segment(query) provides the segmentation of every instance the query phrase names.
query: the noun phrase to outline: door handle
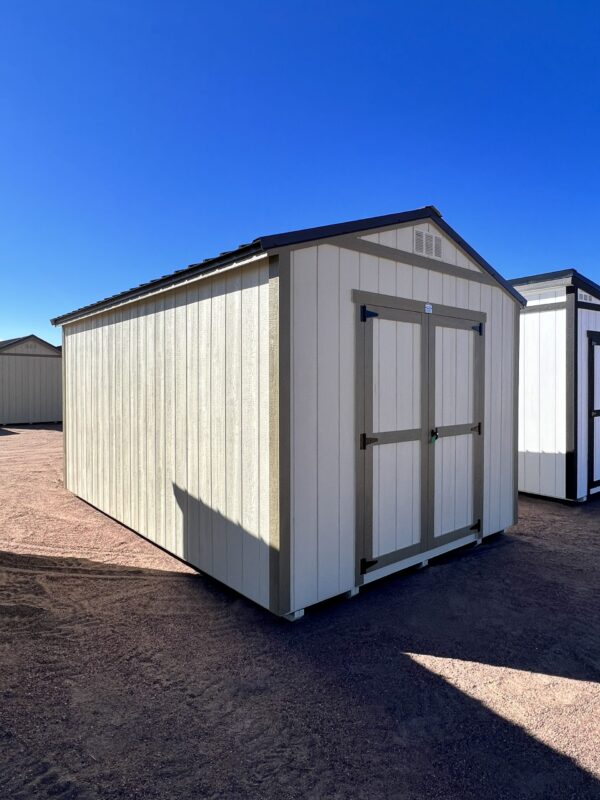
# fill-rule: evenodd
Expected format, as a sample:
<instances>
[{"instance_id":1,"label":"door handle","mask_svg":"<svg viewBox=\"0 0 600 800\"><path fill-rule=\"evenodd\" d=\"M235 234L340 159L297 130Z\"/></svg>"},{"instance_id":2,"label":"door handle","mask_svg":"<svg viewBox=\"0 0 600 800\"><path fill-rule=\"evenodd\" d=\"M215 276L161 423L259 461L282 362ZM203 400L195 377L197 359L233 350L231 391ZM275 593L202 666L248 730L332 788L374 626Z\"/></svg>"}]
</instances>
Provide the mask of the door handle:
<instances>
[{"instance_id":1,"label":"door handle","mask_svg":"<svg viewBox=\"0 0 600 800\"><path fill-rule=\"evenodd\" d=\"M437 428L432 428L430 436L431 436L430 440L432 444L436 444L435 443L439 437L438 430Z\"/></svg>"}]
</instances>

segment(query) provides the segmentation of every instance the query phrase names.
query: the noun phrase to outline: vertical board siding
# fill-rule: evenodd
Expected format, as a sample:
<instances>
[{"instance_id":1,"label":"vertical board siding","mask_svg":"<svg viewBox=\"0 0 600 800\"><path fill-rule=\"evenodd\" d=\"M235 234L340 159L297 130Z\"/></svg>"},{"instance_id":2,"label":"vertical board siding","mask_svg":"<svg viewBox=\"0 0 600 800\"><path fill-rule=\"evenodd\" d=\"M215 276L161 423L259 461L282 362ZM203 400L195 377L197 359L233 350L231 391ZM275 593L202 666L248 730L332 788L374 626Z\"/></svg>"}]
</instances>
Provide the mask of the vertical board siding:
<instances>
[{"instance_id":1,"label":"vertical board siding","mask_svg":"<svg viewBox=\"0 0 600 800\"><path fill-rule=\"evenodd\" d=\"M292 346L290 372L292 442L291 447L291 505L292 597L297 607L301 608L319 598L318 491L318 397L317 360L318 344L317 311L317 248L307 248L294 253L292 258L291 339Z\"/></svg>"},{"instance_id":2,"label":"vertical board siding","mask_svg":"<svg viewBox=\"0 0 600 800\"><path fill-rule=\"evenodd\" d=\"M355 428L355 309L350 295L353 288L412 299L458 306L487 313L485 367L484 455L484 535L506 528L515 522L513 499L516 479L512 446L515 425L513 395L516 367L513 350L515 316L519 307L502 289L325 244L291 252L291 456L292 601L294 610L350 589L355 583L355 475L357 446ZM395 231L397 247L402 236L402 250L412 238L412 227ZM394 247L391 230L375 235L374 240ZM467 260L457 250L456 263L468 267ZM375 503L373 527L378 529L377 507ZM374 456L374 479L379 465ZM378 348L376 326L373 347Z\"/></svg>"},{"instance_id":3,"label":"vertical board siding","mask_svg":"<svg viewBox=\"0 0 600 800\"><path fill-rule=\"evenodd\" d=\"M62 360L61 356L16 355L0 354L0 425L31 423L53 422L62 420ZM40 349L36 347L34 353Z\"/></svg>"},{"instance_id":4,"label":"vertical board siding","mask_svg":"<svg viewBox=\"0 0 600 800\"><path fill-rule=\"evenodd\" d=\"M519 469L519 490L551 497L566 498L565 478L566 454L566 309L552 309L551 304L546 307L538 313L520 314L519 413L518 461Z\"/></svg>"},{"instance_id":5,"label":"vertical board siding","mask_svg":"<svg viewBox=\"0 0 600 800\"><path fill-rule=\"evenodd\" d=\"M589 419L588 396L588 331L600 331L600 312L581 308L577 310L578 328L578 360L577 411L578 429L576 434L577 448L577 497L586 497L588 493L588 429Z\"/></svg>"},{"instance_id":6,"label":"vertical board siding","mask_svg":"<svg viewBox=\"0 0 600 800\"><path fill-rule=\"evenodd\" d=\"M339 385L339 249L326 247L319 256L317 267L317 445L317 530L339 530ZM318 596L326 592L331 585L339 585L340 549L340 536L318 536ZM323 305L331 302L335 303L332 308Z\"/></svg>"},{"instance_id":7,"label":"vertical board siding","mask_svg":"<svg viewBox=\"0 0 600 800\"><path fill-rule=\"evenodd\" d=\"M65 326L67 487L85 500L186 561L234 587L263 606L269 607L269 306L268 265L264 262L138 303Z\"/></svg>"}]
</instances>

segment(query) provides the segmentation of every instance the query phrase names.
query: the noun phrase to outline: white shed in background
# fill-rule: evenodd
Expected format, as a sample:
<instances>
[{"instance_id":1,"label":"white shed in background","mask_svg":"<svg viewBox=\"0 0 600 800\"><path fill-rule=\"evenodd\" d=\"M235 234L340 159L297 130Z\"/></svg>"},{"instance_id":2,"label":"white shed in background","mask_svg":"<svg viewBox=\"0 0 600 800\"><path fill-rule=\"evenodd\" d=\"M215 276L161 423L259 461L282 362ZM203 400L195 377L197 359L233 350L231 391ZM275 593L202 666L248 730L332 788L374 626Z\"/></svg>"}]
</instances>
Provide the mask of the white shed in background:
<instances>
[{"instance_id":1,"label":"white shed in background","mask_svg":"<svg viewBox=\"0 0 600 800\"><path fill-rule=\"evenodd\" d=\"M511 283L527 300L527 307L522 310L520 328L519 450L519 491L567 500L583 500L600 490L600 367L600 286L571 269L514 279Z\"/></svg>"},{"instance_id":2,"label":"white shed in background","mask_svg":"<svg viewBox=\"0 0 600 800\"><path fill-rule=\"evenodd\" d=\"M519 311L523 300L430 206L415 211L271 236L52 320L63 327L65 369L66 486L77 495L159 545L279 615L297 619L306 606L358 588L362 584L505 529L516 521L517 356Z\"/></svg>"},{"instance_id":3,"label":"white shed in background","mask_svg":"<svg viewBox=\"0 0 600 800\"><path fill-rule=\"evenodd\" d=\"M0 341L0 425L31 423L58 422L62 420L62 364L61 349L33 335Z\"/></svg>"}]
</instances>

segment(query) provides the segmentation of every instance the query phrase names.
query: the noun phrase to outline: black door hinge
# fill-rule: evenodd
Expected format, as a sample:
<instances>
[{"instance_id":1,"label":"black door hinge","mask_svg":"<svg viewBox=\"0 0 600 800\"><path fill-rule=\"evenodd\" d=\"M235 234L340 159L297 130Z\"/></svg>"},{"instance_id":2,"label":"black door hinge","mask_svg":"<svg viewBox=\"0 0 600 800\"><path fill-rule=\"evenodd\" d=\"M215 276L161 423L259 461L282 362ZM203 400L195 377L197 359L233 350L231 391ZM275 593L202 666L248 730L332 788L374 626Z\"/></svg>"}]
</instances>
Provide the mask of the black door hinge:
<instances>
[{"instance_id":1,"label":"black door hinge","mask_svg":"<svg viewBox=\"0 0 600 800\"><path fill-rule=\"evenodd\" d=\"M600 409L596 409L591 411L591 417L593 418L600 417Z\"/></svg>"},{"instance_id":2,"label":"black door hinge","mask_svg":"<svg viewBox=\"0 0 600 800\"><path fill-rule=\"evenodd\" d=\"M362 305L360 309L360 318L362 322L368 321L366 319L377 317L379 316L377 312L368 309L366 305Z\"/></svg>"},{"instance_id":3,"label":"black door hinge","mask_svg":"<svg viewBox=\"0 0 600 800\"><path fill-rule=\"evenodd\" d=\"M469 429L473 432L477 432L480 436L481 434L481 422L478 422L477 424L470 428L472 429Z\"/></svg>"},{"instance_id":4,"label":"black door hinge","mask_svg":"<svg viewBox=\"0 0 600 800\"><path fill-rule=\"evenodd\" d=\"M483 323L479 323L475 325L472 326L472 330L476 332L480 335L483 335Z\"/></svg>"},{"instance_id":5,"label":"black door hinge","mask_svg":"<svg viewBox=\"0 0 600 800\"><path fill-rule=\"evenodd\" d=\"M364 574L372 567L378 563L378 559L372 559L362 558L360 562L360 574Z\"/></svg>"},{"instance_id":6,"label":"black door hinge","mask_svg":"<svg viewBox=\"0 0 600 800\"><path fill-rule=\"evenodd\" d=\"M374 444L379 441L377 437L368 437L366 433L362 433L360 436L360 450L366 450L368 446Z\"/></svg>"},{"instance_id":7,"label":"black door hinge","mask_svg":"<svg viewBox=\"0 0 600 800\"><path fill-rule=\"evenodd\" d=\"M473 531L480 532L481 530L481 521L479 518L476 523L470 527L470 530Z\"/></svg>"}]
</instances>

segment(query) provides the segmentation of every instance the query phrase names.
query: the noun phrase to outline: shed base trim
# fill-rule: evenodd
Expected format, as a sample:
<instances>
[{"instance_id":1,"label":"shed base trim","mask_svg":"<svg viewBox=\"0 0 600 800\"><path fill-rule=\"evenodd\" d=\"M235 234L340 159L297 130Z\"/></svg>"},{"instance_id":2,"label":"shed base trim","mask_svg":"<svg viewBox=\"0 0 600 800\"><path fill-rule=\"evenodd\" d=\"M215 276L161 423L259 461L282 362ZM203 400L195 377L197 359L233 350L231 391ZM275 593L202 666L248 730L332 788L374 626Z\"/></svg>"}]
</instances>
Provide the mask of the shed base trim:
<instances>
[{"instance_id":1,"label":"shed base trim","mask_svg":"<svg viewBox=\"0 0 600 800\"><path fill-rule=\"evenodd\" d=\"M422 564L437 556L442 555L450 551L478 541L478 536L474 533L433 549L412 556L405 559L386 566L378 570L375 570L364 575L362 580L363 584L370 583L378 579L402 570L418 565Z\"/></svg>"}]
</instances>

